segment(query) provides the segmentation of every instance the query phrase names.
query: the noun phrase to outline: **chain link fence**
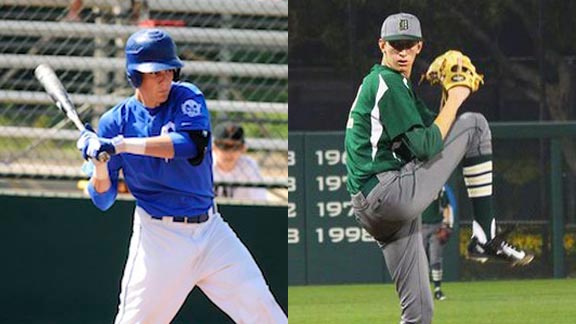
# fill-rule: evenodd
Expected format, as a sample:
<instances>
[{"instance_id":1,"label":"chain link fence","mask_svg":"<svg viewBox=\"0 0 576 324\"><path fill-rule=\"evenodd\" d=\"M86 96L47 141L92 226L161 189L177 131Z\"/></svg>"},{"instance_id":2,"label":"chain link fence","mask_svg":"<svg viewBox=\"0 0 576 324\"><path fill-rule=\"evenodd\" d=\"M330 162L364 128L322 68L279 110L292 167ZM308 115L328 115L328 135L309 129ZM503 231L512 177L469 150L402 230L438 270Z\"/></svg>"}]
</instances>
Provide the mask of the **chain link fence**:
<instances>
[{"instance_id":1,"label":"chain link fence","mask_svg":"<svg viewBox=\"0 0 576 324\"><path fill-rule=\"evenodd\" d=\"M169 32L178 46L178 52L185 65L182 70L181 79L193 82L204 92L214 125L224 121L233 121L241 124L245 129L249 155L258 161L265 181L259 185L273 187L277 197L287 197L284 186L287 175L288 59L288 2L283 0L100 0L0 0L0 179L36 179L37 183L47 179L64 180L84 178L80 171L81 159L75 148L75 143L78 133L66 117L56 109L33 76L33 70L39 63L48 63L54 68L77 106L81 119L95 124L104 112L133 92L126 79L123 50L127 37L140 28L156 26Z\"/></svg>"}]
</instances>

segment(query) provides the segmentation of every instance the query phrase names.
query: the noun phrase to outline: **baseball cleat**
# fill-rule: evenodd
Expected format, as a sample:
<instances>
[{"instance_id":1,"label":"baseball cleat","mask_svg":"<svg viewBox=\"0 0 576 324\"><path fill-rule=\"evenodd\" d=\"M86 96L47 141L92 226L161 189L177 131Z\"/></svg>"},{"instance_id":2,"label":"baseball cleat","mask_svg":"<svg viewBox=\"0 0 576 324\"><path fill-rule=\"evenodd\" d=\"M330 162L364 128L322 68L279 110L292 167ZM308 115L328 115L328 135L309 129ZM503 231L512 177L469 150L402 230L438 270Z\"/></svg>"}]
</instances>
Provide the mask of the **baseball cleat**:
<instances>
[{"instance_id":1,"label":"baseball cleat","mask_svg":"<svg viewBox=\"0 0 576 324\"><path fill-rule=\"evenodd\" d=\"M485 244L480 244L474 236L468 246L468 259L482 263L486 262L491 258L506 261L511 263L511 266L524 266L530 263L534 259L534 255L526 252L506 241L505 238L506 233L502 233L497 235Z\"/></svg>"},{"instance_id":2,"label":"baseball cleat","mask_svg":"<svg viewBox=\"0 0 576 324\"><path fill-rule=\"evenodd\" d=\"M441 301L446 299L446 297L443 293L440 288L436 288L434 292L434 298L437 300Z\"/></svg>"},{"instance_id":3,"label":"baseball cleat","mask_svg":"<svg viewBox=\"0 0 576 324\"><path fill-rule=\"evenodd\" d=\"M526 252L506 241L504 236L497 235L486 244L489 250L493 251L496 257L506 260L510 262L512 266L524 266L530 263L534 259L534 255Z\"/></svg>"},{"instance_id":4,"label":"baseball cleat","mask_svg":"<svg viewBox=\"0 0 576 324\"><path fill-rule=\"evenodd\" d=\"M483 245L479 243L476 237L473 237L470 242L467 249L467 256L466 254L467 259L477 262L482 263L482 264L488 261L487 252Z\"/></svg>"}]
</instances>

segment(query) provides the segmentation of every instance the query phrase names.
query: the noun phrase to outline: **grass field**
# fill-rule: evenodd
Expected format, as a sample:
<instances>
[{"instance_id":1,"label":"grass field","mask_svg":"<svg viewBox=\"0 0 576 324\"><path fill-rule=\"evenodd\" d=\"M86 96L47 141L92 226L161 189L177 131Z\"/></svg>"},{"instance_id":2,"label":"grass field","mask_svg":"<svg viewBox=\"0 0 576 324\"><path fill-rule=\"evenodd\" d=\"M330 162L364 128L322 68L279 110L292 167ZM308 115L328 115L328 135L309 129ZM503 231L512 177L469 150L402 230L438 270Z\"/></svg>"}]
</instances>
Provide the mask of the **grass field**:
<instances>
[{"instance_id":1,"label":"grass field","mask_svg":"<svg viewBox=\"0 0 576 324\"><path fill-rule=\"evenodd\" d=\"M435 303L434 323L445 324L453 323L480 324L523 324L530 323L547 324L576 323L576 279L560 279L554 280L490 281L443 283L443 289L448 299ZM289 288L289 324L346 323L399 323L400 307L392 284L373 285L306 286Z\"/></svg>"}]
</instances>

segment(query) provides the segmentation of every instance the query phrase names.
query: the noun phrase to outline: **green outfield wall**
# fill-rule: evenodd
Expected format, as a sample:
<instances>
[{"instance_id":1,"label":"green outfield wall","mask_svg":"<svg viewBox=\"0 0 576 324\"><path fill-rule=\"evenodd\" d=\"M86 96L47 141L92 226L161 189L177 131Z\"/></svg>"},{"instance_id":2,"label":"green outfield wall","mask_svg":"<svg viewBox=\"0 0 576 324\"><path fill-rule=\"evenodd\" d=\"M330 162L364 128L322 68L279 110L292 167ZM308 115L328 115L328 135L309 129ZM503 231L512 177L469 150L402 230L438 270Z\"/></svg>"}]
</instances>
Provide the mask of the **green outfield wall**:
<instances>
[{"instance_id":1,"label":"green outfield wall","mask_svg":"<svg viewBox=\"0 0 576 324\"><path fill-rule=\"evenodd\" d=\"M122 273L128 250L134 201L117 201L111 209L104 213L95 208L88 199L41 198L32 197L0 196L0 323L112 323L116 311ZM287 259L285 237L286 225L286 206L253 206L219 205L221 213L252 253L263 272L276 298L283 308L287 310ZM233 323L230 319L208 301L199 290L195 289L189 297L173 323Z\"/></svg>"},{"instance_id":2,"label":"green outfield wall","mask_svg":"<svg viewBox=\"0 0 576 324\"><path fill-rule=\"evenodd\" d=\"M454 189L459 206L453 235L446 246L444 256L444 279L449 281L482 279L564 277L576 273L575 199L566 193L574 188L565 162L566 150L574 142L564 142L576 136L576 122L557 122L492 123L495 168L494 177L496 216L501 227L517 226L510 239L513 243L536 253L536 260L528 267L511 269L506 263L480 265L465 258L466 245L469 240L472 212L459 171L454 172L449 182ZM381 252L374 241L355 221L351 208L350 197L346 189L346 161L343 132L291 132L289 136L288 166L289 170L288 238L289 274L288 285L389 282L390 278Z\"/></svg>"}]
</instances>

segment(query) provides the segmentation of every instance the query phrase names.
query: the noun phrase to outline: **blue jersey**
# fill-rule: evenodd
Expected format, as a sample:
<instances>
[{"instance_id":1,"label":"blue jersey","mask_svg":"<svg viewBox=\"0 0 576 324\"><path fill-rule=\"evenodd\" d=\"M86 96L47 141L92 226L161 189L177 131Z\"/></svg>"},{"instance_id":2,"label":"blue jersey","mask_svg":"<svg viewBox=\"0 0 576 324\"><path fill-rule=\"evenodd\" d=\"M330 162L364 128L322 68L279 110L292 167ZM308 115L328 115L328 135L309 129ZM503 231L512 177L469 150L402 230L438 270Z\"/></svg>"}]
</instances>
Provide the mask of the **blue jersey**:
<instances>
[{"instance_id":1,"label":"blue jersey","mask_svg":"<svg viewBox=\"0 0 576 324\"><path fill-rule=\"evenodd\" d=\"M199 165L193 166L186 158L166 159L125 153L113 156L108 163L113 189L117 186L119 171L122 169L126 183L132 195L136 198L137 204L153 216L174 216L197 215L207 212L213 202L213 179L211 146L208 145L206 154ZM99 121L99 137L111 138L122 134L125 138L142 137L150 137L168 134L170 132L184 132L194 130L204 130L210 132L211 128L209 115L202 92L194 84L182 82L183 83L173 83L168 100L160 106L149 110L133 96L125 100L105 113ZM93 198L97 193L90 191Z\"/></svg>"}]
</instances>

